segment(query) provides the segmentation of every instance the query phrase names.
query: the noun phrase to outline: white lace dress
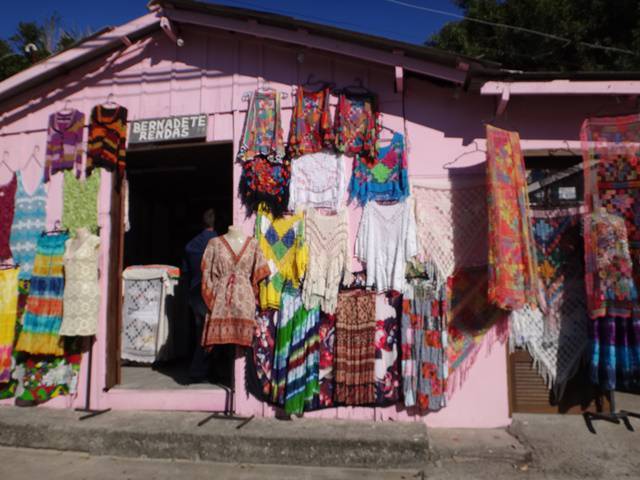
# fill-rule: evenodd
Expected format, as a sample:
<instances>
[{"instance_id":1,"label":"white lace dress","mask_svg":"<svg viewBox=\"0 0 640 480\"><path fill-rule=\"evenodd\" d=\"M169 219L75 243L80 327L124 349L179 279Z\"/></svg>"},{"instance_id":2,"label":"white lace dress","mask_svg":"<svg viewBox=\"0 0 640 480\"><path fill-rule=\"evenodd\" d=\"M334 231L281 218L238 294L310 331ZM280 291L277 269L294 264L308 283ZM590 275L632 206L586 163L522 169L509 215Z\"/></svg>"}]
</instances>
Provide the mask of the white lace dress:
<instances>
[{"instance_id":1,"label":"white lace dress","mask_svg":"<svg viewBox=\"0 0 640 480\"><path fill-rule=\"evenodd\" d=\"M344 157L326 152L311 153L292 160L290 184L289 211L295 211L300 208L310 207L321 208L327 208L338 210L341 206L346 193L346 183L344 161Z\"/></svg>"},{"instance_id":2,"label":"white lace dress","mask_svg":"<svg viewBox=\"0 0 640 480\"><path fill-rule=\"evenodd\" d=\"M308 209L305 214L305 232L309 253L307 268L303 286L302 297L305 308L309 309L319 306L324 313L333 314L337 308L338 291L341 280L346 284L351 282L352 277L349 268L350 261L348 235L348 218L346 209L340 210L337 215L322 215L314 209Z\"/></svg>"},{"instance_id":3,"label":"white lace dress","mask_svg":"<svg viewBox=\"0 0 640 480\"><path fill-rule=\"evenodd\" d=\"M98 282L98 260L100 239L95 235L89 235L78 245L79 239L71 239L66 242L66 248L64 256L65 284L63 299L63 318L59 333L62 336L88 336L97 334L100 294Z\"/></svg>"},{"instance_id":4,"label":"white lace dress","mask_svg":"<svg viewBox=\"0 0 640 480\"><path fill-rule=\"evenodd\" d=\"M408 200L394 204L385 205L374 202L368 202L364 208L356 241L355 251L357 258L366 263L367 287L375 287L378 292L393 290L403 293L405 288L405 276L406 262L418 253L414 207L413 201Z\"/></svg>"}]
</instances>

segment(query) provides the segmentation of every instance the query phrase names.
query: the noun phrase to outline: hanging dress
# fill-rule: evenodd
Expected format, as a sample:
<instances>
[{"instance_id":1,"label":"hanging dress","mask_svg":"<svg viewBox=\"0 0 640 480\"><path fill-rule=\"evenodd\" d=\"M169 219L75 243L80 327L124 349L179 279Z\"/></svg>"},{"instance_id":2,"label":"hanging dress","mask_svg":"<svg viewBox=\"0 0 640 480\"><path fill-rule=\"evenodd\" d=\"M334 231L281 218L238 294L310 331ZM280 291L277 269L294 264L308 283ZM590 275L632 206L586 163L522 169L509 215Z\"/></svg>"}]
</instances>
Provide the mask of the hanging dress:
<instances>
[{"instance_id":1,"label":"hanging dress","mask_svg":"<svg viewBox=\"0 0 640 480\"><path fill-rule=\"evenodd\" d=\"M10 244L14 262L20 264L19 280L29 280L32 273L38 240L46 225L46 211L47 195L42 178L33 193L27 192L24 185L24 180L21 172L17 172L17 187L15 201L15 210L10 237Z\"/></svg>"},{"instance_id":2,"label":"hanging dress","mask_svg":"<svg viewBox=\"0 0 640 480\"><path fill-rule=\"evenodd\" d=\"M356 199L361 206L372 200L391 201L401 201L408 197L410 192L408 177L408 168L403 135L395 131L389 144L383 147L378 147L377 156L355 155L353 163L353 171L350 183L350 201Z\"/></svg>"},{"instance_id":3,"label":"hanging dress","mask_svg":"<svg viewBox=\"0 0 640 480\"><path fill-rule=\"evenodd\" d=\"M15 201L17 186L17 178L16 174L12 174L10 181L3 185L0 185L0 260L5 260L12 257L10 246L10 236L11 228L14 216L15 206Z\"/></svg>"},{"instance_id":4,"label":"hanging dress","mask_svg":"<svg viewBox=\"0 0 640 480\"><path fill-rule=\"evenodd\" d=\"M337 151L351 157L358 156L369 158L376 158L376 145L380 129L376 109L376 99L370 94L361 95L343 94L339 96L334 125L335 135L335 142Z\"/></svg>"},{"instance_id":5,"label":"hanging dress","mask_svg":"<svg viewBox=\"0 0 640 480\"><path fill-rule=\"evenodd\" d=\"M84 179L78 179L70 171L64 171L63 200L63 209L62 222L63 226L69 230L71 236L75 237L77 229L82 227L95 234L98 230L98 197L100 186L101 176L99 172Z\"/></svg>"},{"instance_id":6,"label":"hanging dress","mask_svg":"<svg viewBox=\"0 0 640 480\"><path fill-rule=\"evenodd\" d=\"M11 380L12 359L18 306L18 268L0 269L0 384L7 383Z\"/></svg>"},{"instance_id":7,"label":"hanging dress","mask_svg":"<svg viewBox=\"0 0 640 480\"><path fill-rule=\"evenodd\" d=\"M59 332L62 319L64 283L63 258L68 233L44 235L39 238L27 304L22 327L16 346L17 351L33 354L52 355L64 355L64 350L60 340Z\"/></svg>"},{"instance_id":8,"label":"hanging dress","mask_svg":"<svg viewBox=\"0 0 640 480\"><path fill-rule=\"evenodd\" d=\"M288 144L288 155L293 159L306 154L318 152L324 149L334 150L334 138L329 109L330 89L324 88L316 92L306 91L300 85L296 91L294 108L292 113Z\"/></svg>"},{"instance_id":9,"label":"hanging dress","mask_svg":"<svg viewBox=\"0 0 640 480\"><path fill-rule=\"evenodd\" d=\"M89 235L79 245L75 244L80 240L68 240L64 256L65 286L63 300L63 320L59 331L60 336L88 336L97 334L100 294L98 282L98 260L100 240L96 235Z\"/></svg>"},{"instance_id":10,"label":"hanging dress","mask_svg":"<svg viewBox=\"0 0 640 480\"><path fill-rule=\"evenodd\" d=\"M256 303L259 293L259 283L270 275L270 270L257 241L251 237L246 238L244 244L238 253L233 250L224 235L209 241L202 260L202 296L208 308L202 340L203 347L210 347L219 344L234 344L242 346L251 346L256 326Z\"/></svg>"}]
</instances>

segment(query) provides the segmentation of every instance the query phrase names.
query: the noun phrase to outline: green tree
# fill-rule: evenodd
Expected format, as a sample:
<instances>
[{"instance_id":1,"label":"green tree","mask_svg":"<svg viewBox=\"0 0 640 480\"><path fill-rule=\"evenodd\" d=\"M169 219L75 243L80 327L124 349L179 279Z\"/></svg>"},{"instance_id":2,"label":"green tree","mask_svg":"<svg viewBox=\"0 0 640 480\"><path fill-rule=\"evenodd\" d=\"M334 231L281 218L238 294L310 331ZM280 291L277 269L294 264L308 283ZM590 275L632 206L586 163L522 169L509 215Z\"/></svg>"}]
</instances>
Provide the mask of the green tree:
<instances>
[{"instance_id":1,"label":"green tree","mask_svg":"<svg viewBox=\"0 0 640 480\"><path fill-rule=\"evenodd\" d=\"M499 62L506 68L534 71L621 71L640 69L640 2L636 0L452 0L463 10L465 17L540 31L563 39L545 37L527 32L466 20L448 23L442 29L427 40L426 44L457 53ZM611 50L594 48L593 45L611 47ZM633 53L625 53L614 49L628 50Z\"/></svg>"}]
</instances>

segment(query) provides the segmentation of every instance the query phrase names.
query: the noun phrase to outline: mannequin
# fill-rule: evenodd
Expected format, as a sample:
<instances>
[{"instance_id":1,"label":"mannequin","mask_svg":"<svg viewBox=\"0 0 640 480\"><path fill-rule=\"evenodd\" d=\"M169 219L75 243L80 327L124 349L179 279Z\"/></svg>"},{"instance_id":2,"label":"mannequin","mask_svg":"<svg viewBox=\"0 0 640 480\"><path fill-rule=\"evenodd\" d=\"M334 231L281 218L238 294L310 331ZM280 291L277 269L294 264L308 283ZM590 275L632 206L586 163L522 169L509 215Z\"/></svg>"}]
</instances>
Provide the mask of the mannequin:
<instances>
[{"instance_id":1,"label":"mannequin","mask_svg":"<svg viewBox=\"0 0 640 480\"><path fill-rule=\"evenodd\" d=\"M240 228L234 225L230 225L228 230L224 237L227 241L232 249L236 254L239 254L245 243L247 238Z\"/></svg>"}]
</instances>

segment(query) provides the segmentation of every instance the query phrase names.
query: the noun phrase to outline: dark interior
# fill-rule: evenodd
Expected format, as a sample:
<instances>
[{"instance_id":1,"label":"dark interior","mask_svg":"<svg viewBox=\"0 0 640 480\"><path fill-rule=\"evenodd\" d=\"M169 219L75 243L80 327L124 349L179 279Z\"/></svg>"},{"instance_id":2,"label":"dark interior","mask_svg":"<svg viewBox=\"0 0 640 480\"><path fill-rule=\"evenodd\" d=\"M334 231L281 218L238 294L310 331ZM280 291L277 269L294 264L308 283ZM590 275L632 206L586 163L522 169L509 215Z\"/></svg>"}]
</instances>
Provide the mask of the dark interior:
<instances>
[{"instance_id":1,"label":"dark interior","mask_svg":"<svg viewBox=\"0 0 640 480\"><path fill-rule=\"evenodd\" d=\"M203 229L202 213L209 208L214 208L216 213L216 231L223 234L232 221L233 195L233 155L231 143L178 145L138 149L132 149L127 152L127 175L129 183L129 210L130 230L124 234L123 268L133 265L164 264L182 268L185 245ZM170 333L175 351L175 358L171 361L152 365L153 374L160 373L172 377L175 382L184 385L192 383L187 372L196 342L193 315L187 303L188 286L182 276L174 296L166 308L172 312L173 320L170 324ZM211 382L227 384L231 365L229 349L219 348L212 360Z\"/></svg>"}]
</instances>

